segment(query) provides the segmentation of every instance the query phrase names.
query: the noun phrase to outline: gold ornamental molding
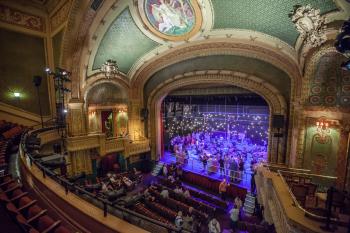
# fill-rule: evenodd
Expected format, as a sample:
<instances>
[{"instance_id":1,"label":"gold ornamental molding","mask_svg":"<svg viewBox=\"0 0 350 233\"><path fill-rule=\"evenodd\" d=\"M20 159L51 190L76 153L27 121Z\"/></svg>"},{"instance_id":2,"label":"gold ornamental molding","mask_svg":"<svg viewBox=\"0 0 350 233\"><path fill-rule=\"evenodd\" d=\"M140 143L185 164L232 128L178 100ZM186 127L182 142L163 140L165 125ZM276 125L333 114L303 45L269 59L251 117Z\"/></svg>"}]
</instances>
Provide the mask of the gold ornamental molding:
<instances>
[{"instance_id":1,"label":"gold ornamental molding","mask_svg":"<svg viewBox=\"0 0 350 233\"><path fill-rule=\"evenodd\" d=\"M211 40L209 39L205 41L196 42L175 48L168 51L158 57L152 59L147 62L136 72L131 81L131 86L133 90L136 90L133 95L134 99L143 95L143 87L148 80L153 74L161 69L178 62L200 56L221 55L238 55L258 59L270 63L288 74L291 78L292 95L291 98L292 100L294 95L300 95L300 91L301 77L298 66L294 61L279 53L270 49L257 45L234 41L227 39L219 39Z\"/></svg>"}]
</instances>

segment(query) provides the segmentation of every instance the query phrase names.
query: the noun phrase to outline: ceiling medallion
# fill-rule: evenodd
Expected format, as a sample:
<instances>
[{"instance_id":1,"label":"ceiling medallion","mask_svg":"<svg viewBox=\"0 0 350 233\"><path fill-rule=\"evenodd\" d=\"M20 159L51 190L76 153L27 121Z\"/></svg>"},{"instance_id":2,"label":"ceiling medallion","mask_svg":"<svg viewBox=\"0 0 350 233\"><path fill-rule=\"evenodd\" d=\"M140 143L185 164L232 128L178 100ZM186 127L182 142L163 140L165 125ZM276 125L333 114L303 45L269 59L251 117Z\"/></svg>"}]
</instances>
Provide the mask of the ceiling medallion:
<instances>
[{"instance_id":1,"label":"ceiling medallion","mask_svg":"<svg viewBox=\"0 0 350 233\"><path fill-rule=\"evenodd\" d=\"M200 8L196 0L145 0L141 1L138 1L138 7L140 15L143 21L147 27L151 32L157 36L166 40L175 41L185 40L188 39L198 32L201 26L202 22L202 16Z\"/></svg>"}]
</instances>

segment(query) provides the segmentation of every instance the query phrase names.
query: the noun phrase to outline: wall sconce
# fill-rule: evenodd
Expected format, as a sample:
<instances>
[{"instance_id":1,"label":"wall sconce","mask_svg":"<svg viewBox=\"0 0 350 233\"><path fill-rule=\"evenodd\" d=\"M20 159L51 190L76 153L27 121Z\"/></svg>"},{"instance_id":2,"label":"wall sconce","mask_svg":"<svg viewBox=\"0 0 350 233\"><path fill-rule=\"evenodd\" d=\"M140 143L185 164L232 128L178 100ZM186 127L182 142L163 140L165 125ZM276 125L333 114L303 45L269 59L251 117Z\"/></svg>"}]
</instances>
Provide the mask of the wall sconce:
<instances>
[{"instance_id":1,"label":"wall sconce","mask_svg":"<svg viewBox=\"0 0 350 233\"><path fill-rule=\"evenodd\" d=\"M329 122L324 119L321 119L316 121L316 129L318 138L317 139L319 142L323 144L327 142L329 138L330 131L329 124L330 126Z\"/></svg>"},{"instance_id":2,"label":"wall sconce","mask_svg":"<svg viewBox=\"0 0 350 233\"><path fill-rule=\"evenodd\" d=\"M13 92L13 96L17 98L20 98L21 97L21 93L19 92Z\"/></svg>"}]
</instances>

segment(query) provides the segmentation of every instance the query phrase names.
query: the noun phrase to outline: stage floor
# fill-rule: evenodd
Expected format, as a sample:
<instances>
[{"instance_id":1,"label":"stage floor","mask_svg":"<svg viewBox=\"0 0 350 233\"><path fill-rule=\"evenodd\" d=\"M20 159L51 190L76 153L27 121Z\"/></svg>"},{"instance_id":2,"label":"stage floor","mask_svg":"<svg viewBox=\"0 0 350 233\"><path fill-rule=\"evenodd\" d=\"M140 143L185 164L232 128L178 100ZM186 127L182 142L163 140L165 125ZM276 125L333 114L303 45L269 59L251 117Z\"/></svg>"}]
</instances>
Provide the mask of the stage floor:
<instances>
[{"instance_id":1,"label":"stage floor","mask_svg":"<svg viewBox=\"0 0 350 233\"><path fill-rule=\"evenodd\" d=\"M204 176L210 177L218 180L222 180L225 176L228 181L229 179L228 173L226 176L224 174L220 174L220 173L219 169L217 172L212 172L204 171L201 161L193 159L192 159L186 164L184 164L183 169L191 171L201 175ZM244 165L244 170L241 181L236 181L232 183L235 184L235 185L250 190L251 182L251 172L250 165L252 158L248 157ZM169 151L165 151L163 156L160 160L163 162L168 164L176 162L176 158L174 154L170 153Z\"/></svg>"}]
</instances>

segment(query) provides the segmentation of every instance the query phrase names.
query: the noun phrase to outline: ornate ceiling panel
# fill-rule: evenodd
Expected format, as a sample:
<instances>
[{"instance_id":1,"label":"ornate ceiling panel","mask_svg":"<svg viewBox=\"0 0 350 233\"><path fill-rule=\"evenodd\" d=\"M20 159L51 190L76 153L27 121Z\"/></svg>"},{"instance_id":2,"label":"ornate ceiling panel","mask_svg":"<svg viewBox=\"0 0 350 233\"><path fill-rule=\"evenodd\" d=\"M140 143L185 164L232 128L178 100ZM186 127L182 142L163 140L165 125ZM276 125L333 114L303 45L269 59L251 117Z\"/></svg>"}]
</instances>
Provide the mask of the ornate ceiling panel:
<instances>
[{"instance_id":1,"label":"ornate ceiling panel","mask_svg":"<svg viewBox=\"0 0 350 233\"><path fill-rule=\"evenodd\" d=\"M145 99L153 89L159 84L167 79L173 78L174 76L188 72L200 70L230 70L247 73L261 77L278 89L279 89L286 99L290 99L290 90L291 88L290 79L287 74L270 64L256 59L246 57L229 55L216 55L214 56L200 57L183 61L170 66L163 69L154 74L146 84L144 91Z\"/></svg>"},{"instance_id":2,"label":"ornate ceiling panel","mask_svg":"<svg viewBox=\"0 0 350 233\"><path fill-rule=\"evenodd\" d=\"M293 46L295 43L299 34L295 29L294 25L288 15L293 9L293 5L304 5L311 4L312 7L320 9L322 14L338 9L333 0L302 0L298 1L292 0L270 0L268 5L266 1L246 0L211 0L214 12L214 29L227 29L236 28L262 32L280 39Z\"/></svg>"},{"instance_id":3,"label":"ornate ceiling panel","mask_svg":"<svg viewBox=\"0 0 350 233\"><path fill-rule=\"evenodd\" d=\"M112 59L117 61L120 71L127 73L135 61L141 57L146 53L154 48L159 45L159 44L150 39L145 35L141 31L137 26L131 16L129 9L127 8L119 15L111 25L105 34L100 44L95 57L93 64L93 70L99 69L104 62L109 59Z\"/></svg>"}]
</instances>

